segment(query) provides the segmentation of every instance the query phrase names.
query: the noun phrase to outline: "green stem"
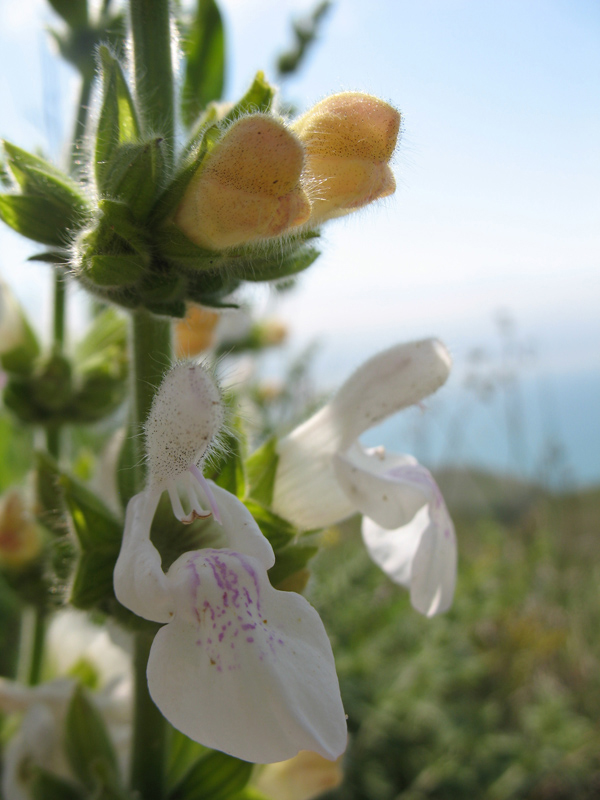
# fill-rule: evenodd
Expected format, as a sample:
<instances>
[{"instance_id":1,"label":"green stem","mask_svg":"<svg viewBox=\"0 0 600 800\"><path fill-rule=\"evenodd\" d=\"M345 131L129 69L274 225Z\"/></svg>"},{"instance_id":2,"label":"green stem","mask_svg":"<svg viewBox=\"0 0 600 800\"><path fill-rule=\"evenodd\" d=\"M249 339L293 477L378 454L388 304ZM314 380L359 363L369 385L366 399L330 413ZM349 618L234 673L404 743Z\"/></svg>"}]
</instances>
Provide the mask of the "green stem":
<instances>
[{"instance_id":1,"label":"green stem","mask_svg":"<svg viewBox=\"0 0 600 800\"><path fill-rule=\"evenodd\" d=\"M172 158L175 139L175 129L174 96L169 5L169 0L130 0L130 16L133 47L136 94L145 134L160 135L166 140L168 158Z\"/></svg>"},{"instance_id":2,"label":"green stem","mask_svg":"<svg viewBox=\"0 0 600 800\"><path fill-rule=\"evenodd\" d=\"M40 681L44 648L44 640L46 628L46 615L42 609L31 607L25 608L21 616L19 652L17 671L17 679L21 682L30 685L37 685Z\"/></svg>"},{"instance_id":3,"label":"green stem","mask_svg":"<svg viewBox=\"0 0 600 800\"><path fill-rule=\"evenodd\" d=\"M28 681L29 685L37 685L40 681L42 668L46 627L46 615L44 611L40 609L35 609L33 639Z\"/></svg>"},{"instance_id":4,"label":"green stem","mask_svg":"<svg viewBox=\"0 0 600 800\"><path fill-rule=\"evenodd\" d=\"M64 276L56 267L54 285L54 304L53 327L53 346L54 352L58 354L62 353L64 348L65 326L66 288L66 281Z\"/></svg>"},{"instance_id":5,"label":"green stem","mask_svg":"<svg viewBox=\"0 0 600 800\"><path fill-rule=\"evenodd\" d=\"M170 320L156 317L146 310L140 309L133 313L133 327L131 339L133 351L131 360L133 367L131 371L133 406L133 424L134 440L137 444L138 452L135 460L137 467L135 484L137 492L143 489L145 478L141 436L143 425L148 415L155 392L172 360L172 333Z\"/></svg>"},{"instance_id":6,"label":"green stem","mask_svg":"<svg viewBox=\"0 0 600 800\"><path fill-rule=\"evenodd\" d=\"M149 695L146 674L147 663L152 637L143 632L137 632L135 640L134 673L135 679L135 697L134 728L132 749L131 788L146 800L160 800L164 797L166 752L166 721L156 707ZM132 368L131 372L133 405L132 411L134 435L133 441L137 443L139 451L134 460L136 471L134 477L136 491L141 491L145 482L144 466L141 449L141 438L142 426L149 412L156 389L171 362L172 350L171 324L169 320L155 317L141 308L132 315Z\"/></svg>"},{"instance_id":7,"label":"green stem","mask_svg":"<svg viewBox=\"0 0 600 800\"><path fill-rule=\"evenodd\" d=\"M139 110L145 135L160 135L165 139L168 162L164 167L167 174L171 173L175 140L175 124L169 0L129 0L137 106ZM135 704L132 755L131 788L145 800L160 800L165 796L166 722L150 698L147 685L146 670L151 638L140 631L136 636L134 663L135 679ZM141 448L142 426L149 412L156 389L170 364L172 355L170 320L157 318L142 308L132 314L132 422L135 442L138 450L134 478L136 490L141 491L146 480Z\"/></svg>"},{"instance_id":8,"label":"green stem","mask_svg":"<svg viewBox=\"0 0 600 800\"><path fill-rule=\"evenodd\" d=\"M131 787L144 800L162 800L165 795L166 745L167 728L165 720L149 695L146 674L147 663L153 636L139 631L135 636L134 663L135 691L134 696L134 727L132 751Z\"/></svg>"}]
</instances>

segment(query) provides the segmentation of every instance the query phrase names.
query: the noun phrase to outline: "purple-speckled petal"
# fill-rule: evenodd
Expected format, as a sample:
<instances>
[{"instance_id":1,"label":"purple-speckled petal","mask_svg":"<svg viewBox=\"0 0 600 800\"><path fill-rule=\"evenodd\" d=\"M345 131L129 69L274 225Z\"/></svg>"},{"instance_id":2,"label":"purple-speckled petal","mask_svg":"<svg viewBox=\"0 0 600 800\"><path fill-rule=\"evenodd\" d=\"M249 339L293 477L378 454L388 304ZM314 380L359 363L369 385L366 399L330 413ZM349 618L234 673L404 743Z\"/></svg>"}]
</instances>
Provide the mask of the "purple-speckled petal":
<instances>
[{"instance_id":1,"label":"purple-speckled petal","mask_svg":"<svg viewBox=\"0 0 600 800\"><path fill-rule=\"evenodd\" d=\"M318 614L301 595L273 590L264 567L257 559L229 550L204 550L182 555L166 574L176 602L175 618L156 634L148 664L148 682L152 698L169 722L195 741L252 762L267 763L288 759L301 750L312 750L332 760L338 757L346 747L346 725L330 643Z\"/></svg>"}]
</instances>

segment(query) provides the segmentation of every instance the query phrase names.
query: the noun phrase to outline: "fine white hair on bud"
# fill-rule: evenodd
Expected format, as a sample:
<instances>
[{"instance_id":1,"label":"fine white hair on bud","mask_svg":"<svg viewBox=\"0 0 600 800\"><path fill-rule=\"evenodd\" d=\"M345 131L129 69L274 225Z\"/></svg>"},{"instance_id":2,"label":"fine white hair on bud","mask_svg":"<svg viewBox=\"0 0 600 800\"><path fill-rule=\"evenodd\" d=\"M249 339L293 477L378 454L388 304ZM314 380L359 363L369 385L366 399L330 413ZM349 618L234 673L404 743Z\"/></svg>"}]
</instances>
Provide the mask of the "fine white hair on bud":
<instances>
[{"instance_id":1,"label":"fine white hair on bud","mask_svg":"<svg viewBox=\"0 0 600 800\"><path fill-rule=\"evenodd\" d=\"M201 365L183 362L175 365L166 375L155 396L145 426L146 449L150 480L154 485L165 485L186 474L190 468L197 467L205 460L224 423L224 406L219 388L210 372Z\"/></svg>"}]
</instances>

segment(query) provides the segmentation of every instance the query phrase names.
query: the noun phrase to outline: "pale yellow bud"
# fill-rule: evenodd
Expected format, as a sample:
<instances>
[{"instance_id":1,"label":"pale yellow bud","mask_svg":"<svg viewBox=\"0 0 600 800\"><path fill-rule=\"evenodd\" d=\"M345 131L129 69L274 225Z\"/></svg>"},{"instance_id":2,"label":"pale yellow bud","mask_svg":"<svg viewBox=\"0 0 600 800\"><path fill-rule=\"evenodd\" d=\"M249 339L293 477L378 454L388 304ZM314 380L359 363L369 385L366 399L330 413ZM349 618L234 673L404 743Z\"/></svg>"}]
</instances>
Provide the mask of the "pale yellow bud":
<instances>
[{"instance_id":1,"label":"pale yellow bud","mask_svg":"<svg viewBox=\"0 0 600 800\"><path fill-rule=\"evenodd\" d=\"M37 558L43 547L43 536L40 528L27 508L20 493L15 490L9 490L0 500L0 567L5 567L11 569L19 569L26 566Z\"/></svg>"},{"instance_id":2,"label":"pale yellow bud","mask_svg":"<svg viewBox=\"0 0 600 800\"><path fill-rule=\"evenodd\" d=\"M375 200L392 194L396 187L394 176L388 164L396 145L400 124L400 113L390 105L375 97L357 92L346 92L330 96L316 105L291 126L304 145L306 158L303 180L311 199L312 209L309 225L317 225L328 219L349 213Z\"/></svg>"},{"instance_id":3,"label":"pale yellow bud","mask_svg":"<svg viewBox=\"0 0 600 800\"><path fill-rule=\"evenodd\" d=\"M187 310L186 317L175 324L175 348L177 358L188 358L208 350L213 344L215 340L215 330L220 317L218 312L199 306L190 305Z\"/></svg>"},{"instance_id":4,"label":"pale yellow bud","mask_svg":"<svg viewBox=\"0 0 600 800\"><path fill-rule=\"evenodd\" d=\"M219 250L275 237L307 221L310 215L310 202L300 182L304 161L303 147L294 134L280 121L272 116L256 114L237 119L228 129L190 183L176 212L174 222L191 241L204 248Z\"/></svg>"},{"instance_id":5,"label":"pale yellow bud","mask_svg":"<svg viewBox=\"0 0 600 800\"><path fill-rule=\"evenodd\" d=\"M315 752L301 751L293 758L282 762L266 765L259 773L255 784L257 789L262 793L273 800L311 800L341 784L343 775L339 760L331 762Z\"/></svg>"}]
</instances>

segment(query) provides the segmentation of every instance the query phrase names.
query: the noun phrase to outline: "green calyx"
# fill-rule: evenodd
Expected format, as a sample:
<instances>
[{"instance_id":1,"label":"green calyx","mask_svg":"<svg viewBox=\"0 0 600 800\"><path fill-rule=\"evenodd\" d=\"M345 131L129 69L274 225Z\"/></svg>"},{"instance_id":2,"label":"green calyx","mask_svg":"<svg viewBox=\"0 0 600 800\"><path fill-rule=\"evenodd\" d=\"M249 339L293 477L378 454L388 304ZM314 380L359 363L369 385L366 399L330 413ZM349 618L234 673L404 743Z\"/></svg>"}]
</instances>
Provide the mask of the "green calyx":
<instances>
[{"instance_id":1,"label":"green calyx","mask_svg":"<svg viewBox=\"0 0 600 800\"><path fill-rule=\"evenodd\" d=\"M4 391L4 404L25 423L47 426L96 422L112 413L121 403L125 396L127 372L126 337L125 322L110 308L97 317L84 338L77 346L72 358L56 353L41 356L34 361L30 370L26 372L8 372L9 379Z\"/></svg>"}]
</instances>

